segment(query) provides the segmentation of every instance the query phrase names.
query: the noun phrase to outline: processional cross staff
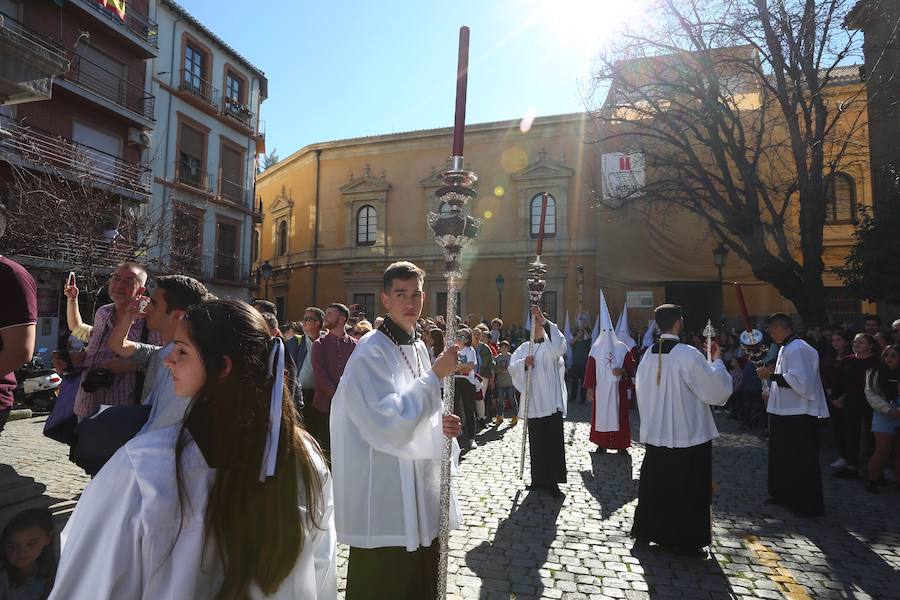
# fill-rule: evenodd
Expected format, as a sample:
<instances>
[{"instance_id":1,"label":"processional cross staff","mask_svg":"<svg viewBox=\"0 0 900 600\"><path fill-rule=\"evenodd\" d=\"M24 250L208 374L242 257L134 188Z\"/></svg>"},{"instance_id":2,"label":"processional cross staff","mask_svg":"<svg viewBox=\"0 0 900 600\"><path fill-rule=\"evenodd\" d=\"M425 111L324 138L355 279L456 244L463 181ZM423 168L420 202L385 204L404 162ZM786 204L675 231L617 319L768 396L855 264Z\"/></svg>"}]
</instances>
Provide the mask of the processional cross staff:
<instances>
[{"instance_id":1,"label":"processional cross staff","mask_svg":"<svg viewBox=\"0 0 900 600\"><path fill-rule=\"evenodd\" d=\"M541 216L537 244L535 261L530 265L529 272L531 276L528 280L528 286L530 302L532 307L540 307L546 283L543 277L547 272L546 266L541 262L542 248L545 232L545 223L548 195L545 191L542 196ZM523 428L521 447L520 466L519 477L524 480L524 470L528 429L528 409L532 386L532 374L535 367L533 365L527 369L525 388L522 398ZM528 356L533 358L534 354L535 331L536 327L541 326L534 317L532 317L528 350Z\"/></svg>"},{"instance_id":2,"label":"processional cross staff","mask_svg":"<svg viewBox=\"0 0 900 600\"><path fill-rule=\"evenodd\" d=\"M473 187L478 178L475 173L464 168L463 154L469 43L469 28L463 25L459 32L459 41L455 111L452 150L449 167L439 174L443 185L435 194L450 209L440 214L432 212L427 215L427 220L437 244L441 247L445 260L445 275L447 287L446 342L448 346L455 342L457 323L457 295L461 273L460 260L464 247L477 236L480 230L480 221L466 214L463 209L469 199L474 198L476 194ZM441 465L440 496L438 584L436 598L442 600L446 598L450 512L451 504L451 439L444 438ZM447 416L453 412L455 380L451 374L443 381L442 413Z\"/></svg>"}]
</instances>

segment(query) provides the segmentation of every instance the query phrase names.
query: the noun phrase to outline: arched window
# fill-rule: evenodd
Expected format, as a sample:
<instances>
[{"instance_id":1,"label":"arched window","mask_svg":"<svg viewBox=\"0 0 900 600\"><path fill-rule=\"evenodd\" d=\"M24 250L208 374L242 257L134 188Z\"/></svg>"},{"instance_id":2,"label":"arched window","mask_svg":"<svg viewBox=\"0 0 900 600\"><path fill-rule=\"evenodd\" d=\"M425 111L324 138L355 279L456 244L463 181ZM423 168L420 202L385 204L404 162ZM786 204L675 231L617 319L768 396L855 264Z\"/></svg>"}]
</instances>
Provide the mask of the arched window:
<instances>
[{"instance_id":1,"label":"arched window","mask_svg":"<svg viewBox=\"0 0 900 600\"><path fill-rule=\"evenodd\" d=\"M826 223L832 224L845 223L852 223L856 221L855 185L852 177L844 173L835 173L827 178L825 195L826 205Z\"/></svg>"},{"instance_id":2,"label":"arched window","mask_svg":"<svg viewBox=\"0 0 900 600\"><path fill-rule=\"evenodd\" d=\"M448 213L451 212L451 208L452 208L450 204L442 201L440 204L439 209L439 214L443 215Z\"/></svg>"},{"instance_id":3,"label":"arched window","mask_svg":"<svg viewBox=\"0 0 900 600\"><path fill-rule=\"evenodd\" d=\"M531 237L535 238L539 235L542 203L542 194L537 194L531 200L530 207ZM556 203L553 195L548 195L545 223L545 237L553 237L556 233Z\"/></svg>"},{"instance_id":4,"label":"arched window","mask_svg":"<svg viewBox=\"0 0 900 600\"><path fill-rule=\"evenodd\" d=\"M288 228L286 220L282 220L279 224L278 228L277 243L277 251L279 256L283 256L287 253L288 241Z\"/></svg>"},{"instance_id":5,"label":"arched window","mask_svg":"<svg viewBox=\"0 0 900 600\"><path fill-rule=\"evenodd\" d=\"M364 205L357 211L357 232L356 239L357 245L375 245L377 234L377 214L375 208L370 205Z\"/></svg>"}]
</instances>

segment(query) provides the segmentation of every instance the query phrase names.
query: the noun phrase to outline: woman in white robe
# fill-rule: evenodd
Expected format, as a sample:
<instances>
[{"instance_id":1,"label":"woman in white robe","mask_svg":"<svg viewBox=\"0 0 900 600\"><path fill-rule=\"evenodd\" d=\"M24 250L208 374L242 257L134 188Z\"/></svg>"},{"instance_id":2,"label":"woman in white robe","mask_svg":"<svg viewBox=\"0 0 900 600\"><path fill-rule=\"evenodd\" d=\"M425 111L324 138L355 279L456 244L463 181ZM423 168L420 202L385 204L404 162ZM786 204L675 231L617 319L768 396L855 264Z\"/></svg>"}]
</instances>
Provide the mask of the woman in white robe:
<instances>
[{"instance_id":1,"label":"woman in white robe","mask_svg":"<svg viewBox=\"0 0 900 600\"><path fill-rule=\"evenodd\" d=\"M194 398L184 423L138 435L120 449L87 487L62 535L62 554L51 598L67 600L221 598L336 599L336 546L331 478L316 442L298 427L296 412L283 387L283 344L268 335L264 322L255 310L240 301L208 301L191 310L178 330L175 349L165 361L172 372L176 393Z\"/></svg>"}]
</instances>

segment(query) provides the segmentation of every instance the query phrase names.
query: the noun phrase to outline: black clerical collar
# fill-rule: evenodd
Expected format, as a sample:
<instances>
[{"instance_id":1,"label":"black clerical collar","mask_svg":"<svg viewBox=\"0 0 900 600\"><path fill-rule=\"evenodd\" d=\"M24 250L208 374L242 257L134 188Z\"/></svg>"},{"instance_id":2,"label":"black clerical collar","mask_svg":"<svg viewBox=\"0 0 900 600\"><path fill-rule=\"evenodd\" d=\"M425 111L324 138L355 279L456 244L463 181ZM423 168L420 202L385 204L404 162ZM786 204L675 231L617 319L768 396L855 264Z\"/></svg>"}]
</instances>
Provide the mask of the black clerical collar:
<instances>
[{"instance_id":1,"label":"black clerical collar","mask_svg":"<svg viewBox=\"0 0 900 600\"><path fill-rule=\"evenodd\" d=\"M394 342L396 345L412 345L418 338L418 332L414 329L412 336L393 321L390 316L386 316L382 324L378 329Z\"/></svg>"},{"instance_id":2,"label":"black clerical collar","mask_svg":"<svg viewBox=\"0 0 900 600\"><path fill-rule=\"evenodd\" d=\"M535 344L544 343L546 340L546 336L539 339L535 339L534 342Z\"/></svg>"},{"instance_id":3,"label":"black clerical collar","mask_svg":"<svg viewBox=\"0 0 900 600\"><path fill-rule=\"evenodd\" d=\"M788 336L782 341L781 346L786 346L797 338L796 334L793 333Z\"/></svg>"},{"instance_id":4,"label":"black clerical collar","mask_svg":"<svg viewBox=\"0 0 900 600\"><path fill-rule=\"evenodd\" d=\"M668 354L681 342L677 337L670 334L663 334L658 341L651 346L651 354Z\"/></svg>"}]
</instances>

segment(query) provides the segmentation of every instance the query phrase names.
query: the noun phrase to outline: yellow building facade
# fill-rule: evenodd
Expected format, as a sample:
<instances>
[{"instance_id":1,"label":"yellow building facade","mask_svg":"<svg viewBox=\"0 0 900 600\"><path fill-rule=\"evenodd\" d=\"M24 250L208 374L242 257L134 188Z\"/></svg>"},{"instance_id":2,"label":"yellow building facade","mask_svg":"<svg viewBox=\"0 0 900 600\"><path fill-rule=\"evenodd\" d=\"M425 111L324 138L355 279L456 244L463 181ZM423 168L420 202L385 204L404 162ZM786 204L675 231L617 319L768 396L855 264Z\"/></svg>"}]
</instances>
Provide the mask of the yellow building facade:
<instances>
[{"instance_id":1,"label":"yellow building facade","mask_svg":"<svg viewBox=\"0 0 900 600\"><path fill-rule=\"evenodd\" d=\"M698 219L675 213L652 225L644 216L625 210L597 209L594 191L599 189L599 148L592 144L591 119L586 113L539 117L529 125L517 120L471 125L466 128L465 165L478 174L478 195L467 209L483 221L480 235L464 252L460 314L486 318L501 316L507 323L522 324L526 315L528 264L533 260L541 193L548 192L552 198L547 217L548 234L542 257L548 268L545 310L562 323L567 313L574 319L579 307L576 267L584 266L583 308L594 322L602 289L615 319L627 300L632 328L645 327L654 306L670 300L689 307L690 326L722 313L729 328L740 326L737 302L731 286L721 286L712 251L716 244ZM282 321L300 319L306 306L338 302L366 306L368 315L383 313L379 298L381 273L395 260L413 260L427 271L425 314L439 314L447 304L442 258L426 223L426 213L440 211L438 172L446 165L451 144L451 130L446 128L311 144L266 170L257 178L257 194L263 203L264 219L258 230L257 265L267 260L273 268L271 279L260 281L259 294L275 301ZM761 316L775 311L795 312L773 287L754 280L748 265L730 255L721 275L725 282L742 281L751 313ZM825 256L830 267L841 263L852 241L853 224L826 226ZM861 160L848 173L854 203L869 203L868 160ZM857 313L864 307L846 297L836 278L826 274L834 314ZM496 288L500 275L504 281L502 293Z\"/></svg>"}]
</instances>

